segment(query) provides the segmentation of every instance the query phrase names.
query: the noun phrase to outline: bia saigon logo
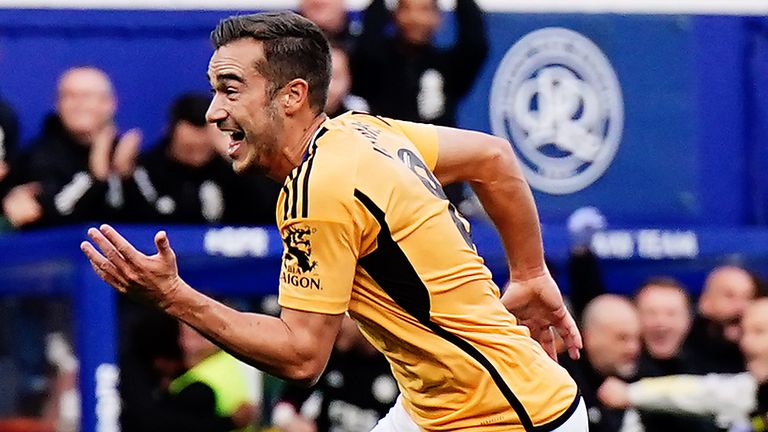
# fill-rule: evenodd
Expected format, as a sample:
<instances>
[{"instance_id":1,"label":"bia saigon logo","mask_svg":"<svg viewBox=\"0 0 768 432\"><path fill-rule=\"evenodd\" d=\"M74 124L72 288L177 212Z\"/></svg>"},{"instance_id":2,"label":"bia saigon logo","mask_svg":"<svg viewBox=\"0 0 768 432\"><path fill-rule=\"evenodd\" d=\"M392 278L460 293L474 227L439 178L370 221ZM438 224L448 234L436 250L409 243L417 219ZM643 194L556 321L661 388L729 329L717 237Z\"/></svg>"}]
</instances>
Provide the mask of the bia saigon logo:
<instances>
[{"instance_id":1,"label":"bia saigon logo","mask_svg":"<svg viewBox=\"0 0 768 432\"><path fill-rule=\"evenodd\" d=\"M490 95L490 114L492 130L498 136L505 137L512 143L521 162L525 175L532 187L551 194L567 194L586 188L601 176L611 163L617 151L623 128L623 101L618 79L607 58L593 42L576 32L562 28L546 28L529 33L508 50L495 74Z\"/></svg>"},{"instance_id":2,"label":"bia saigon logo","mask_svg":"<svg viewBox=\"0 0 768 432\"><path fill-rule=\"evenodd\" d=\"M280 277L283 283L302 288L314 289L321 290L319 276L315 273L318 263L312 259L312 252L310 238L311 234L317 229L303 226L291 226L286 231L283 240L285 247L282 269Z\"/></svg>"}]
</instances>

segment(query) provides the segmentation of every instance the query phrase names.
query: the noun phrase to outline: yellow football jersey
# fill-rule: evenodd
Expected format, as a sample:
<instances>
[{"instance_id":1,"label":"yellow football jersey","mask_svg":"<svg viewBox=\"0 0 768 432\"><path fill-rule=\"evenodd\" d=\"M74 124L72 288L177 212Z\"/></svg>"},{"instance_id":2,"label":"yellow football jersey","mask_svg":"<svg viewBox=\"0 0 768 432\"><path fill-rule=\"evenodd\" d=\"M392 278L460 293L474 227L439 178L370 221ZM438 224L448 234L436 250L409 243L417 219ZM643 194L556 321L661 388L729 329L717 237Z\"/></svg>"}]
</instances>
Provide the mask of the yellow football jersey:
<instances>
[{"instance_id":1,"label":"yellow football jersey","mask_svg":"<svg viewBox=\"0 0 768 432\"><path fill-rule=\"evenodd\" d=\"M552 360L499 301L500 292L471 241L468 224L450 205L432 171L438 159L437 128L352 112L324 122L311 141L303 161L286 179L277 204L278 225L284 242L279 301L283 307L325 314L347 313L358 322L364 334L389 360L411 417L424 431L547 431L559 425L575 410L578 391L569 374Z\"/></svg>"}]
</instances>

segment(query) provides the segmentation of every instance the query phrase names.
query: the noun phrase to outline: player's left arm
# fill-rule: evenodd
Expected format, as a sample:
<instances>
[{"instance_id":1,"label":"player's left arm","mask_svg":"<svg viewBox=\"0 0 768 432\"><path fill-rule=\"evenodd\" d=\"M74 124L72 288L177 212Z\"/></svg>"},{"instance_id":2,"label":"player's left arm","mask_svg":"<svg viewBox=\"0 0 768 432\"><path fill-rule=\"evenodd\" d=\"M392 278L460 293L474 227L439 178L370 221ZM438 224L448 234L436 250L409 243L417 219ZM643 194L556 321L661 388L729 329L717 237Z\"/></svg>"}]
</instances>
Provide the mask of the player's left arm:
<instances>
[{"instance_id":1,"label":"player's left arm","mask_svg":"<svg viewBox=\"0 0 768 432\"><path fill-rule=\"evenodd\" d=\"M564 306L561 295L545 264L539 220L532 193L523 174L513 150L507 141L488 134L446 127L436 127L436 156L433 171L442 184L464 181L468 182L476 193L484 208L498 230L509 261L510 281L502 298L504 305L530 328L533 336L554 356L550 326L556 327L568 346L572 357L576 358L581 344L581 338L574 321Z\"/></svg>"},{"instance_id":2,"label":"player's left arm","mask_svg":"<svg viewBox=\"0 0 768 432\"><path fill-rule=\"evenodd\" d=\"M543 252L538 216L531 192L519 166L515 155L507 141L491 135L467 130L391 120L415 144L425 162L442 185L460 182L468 182L476 192L486 211L499 230L509 259L512 280L527 280L547 275Z\"/></svg>"},{"instance_id":3,"label":"player's left arm","mask_svg":"<svg viewBox=\"0 0 768 432\"><path fill-rule=\"evenodd\" d=\"M515 155L507 141L484 133L444 127L437 127L437 155L434 173L442 185L462 181L468 182L478 196L486 211L499 230L510 261L511 279L522 281L546 275L547 271L545 264L538 216L532 194L519 166Z\"/></svg>"},{"instance_id":4,"label":"player's left arm","mask_svg":"<svg viewBox=\"0 0 768 432\"><path fill-rule=\"evenodd\" d=\"M103 224L99 229L91 228L87 234L101 250L101 254L91 243L83 242L81 246L99 276L119 291L130 295L158 307L176 318L190 325L232 354L258 368L285 379L307 384L311 384L320 376L329 358L333 343L342 323L343 314L332 314L314 313L284 308L279 318L259 314L239 312L216 301L195 290L179 277L175 255L164 232L158 233L155 238L157 253L150 256L145 255L137 250L113 228Z\"/></svg>"}]
</instances>

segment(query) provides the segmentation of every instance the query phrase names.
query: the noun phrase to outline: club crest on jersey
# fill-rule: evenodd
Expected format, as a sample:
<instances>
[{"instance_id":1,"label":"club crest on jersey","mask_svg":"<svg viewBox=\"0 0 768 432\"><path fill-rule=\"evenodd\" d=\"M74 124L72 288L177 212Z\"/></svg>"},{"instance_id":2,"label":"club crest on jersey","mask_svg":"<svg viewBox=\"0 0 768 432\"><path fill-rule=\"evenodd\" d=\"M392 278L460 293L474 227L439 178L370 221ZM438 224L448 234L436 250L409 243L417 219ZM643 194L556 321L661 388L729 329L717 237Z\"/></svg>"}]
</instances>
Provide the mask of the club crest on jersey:
<instances>
[{"instance_id":1,"label":"club crest on jersey","mask_svg":"<svg viewBox=\"0 0 768 432\"><path fill-rule=\"evenodd\" d=\"M283 238L285 249L281 274L281 279L284 283L298 287L310 289L321 289L319 278L316 271L318 267L318 262L312 259L311 234L315 232L317 228L312 228L300 225L298 226L292 226L287 229Z\"/></svg>"},{"instance_id":2,"label":"club crest on jersey","mask_svg":"<svg viewBox=\"0 0 768 432\"><path fill-rule=\"evenodd\" d=\"M623 129L624 114L622 94L617 76L607 58L593 42L580 34L564 28L544 28L528 34L509 49L495 73L490 96L490 119L494 134L507 139L512 143L528 181L534 189L553 194L569 194L585 188L602 176L611 163L618 149Z\"/></svg>"}]
</instances>

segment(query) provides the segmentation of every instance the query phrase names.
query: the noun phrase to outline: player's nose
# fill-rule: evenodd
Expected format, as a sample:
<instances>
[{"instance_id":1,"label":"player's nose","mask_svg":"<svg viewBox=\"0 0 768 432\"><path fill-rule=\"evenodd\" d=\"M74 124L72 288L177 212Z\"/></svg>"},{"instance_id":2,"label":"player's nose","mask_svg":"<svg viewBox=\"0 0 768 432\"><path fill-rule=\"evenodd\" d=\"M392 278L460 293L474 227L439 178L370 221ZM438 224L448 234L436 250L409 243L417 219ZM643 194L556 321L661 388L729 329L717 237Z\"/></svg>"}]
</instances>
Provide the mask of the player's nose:
<instances>
[{"instance_id":1,"label":"player's nose","mask_svg":"<svg viewBox=\"0 0 768 432\"><path fill-rule=\"evenodd\" d=\"M222 122L226 118L228 114L219 101L221 100L218 96L214 96L206 112L206 121L210 123L217 124Z\"/></svg>"}]
</instances>

